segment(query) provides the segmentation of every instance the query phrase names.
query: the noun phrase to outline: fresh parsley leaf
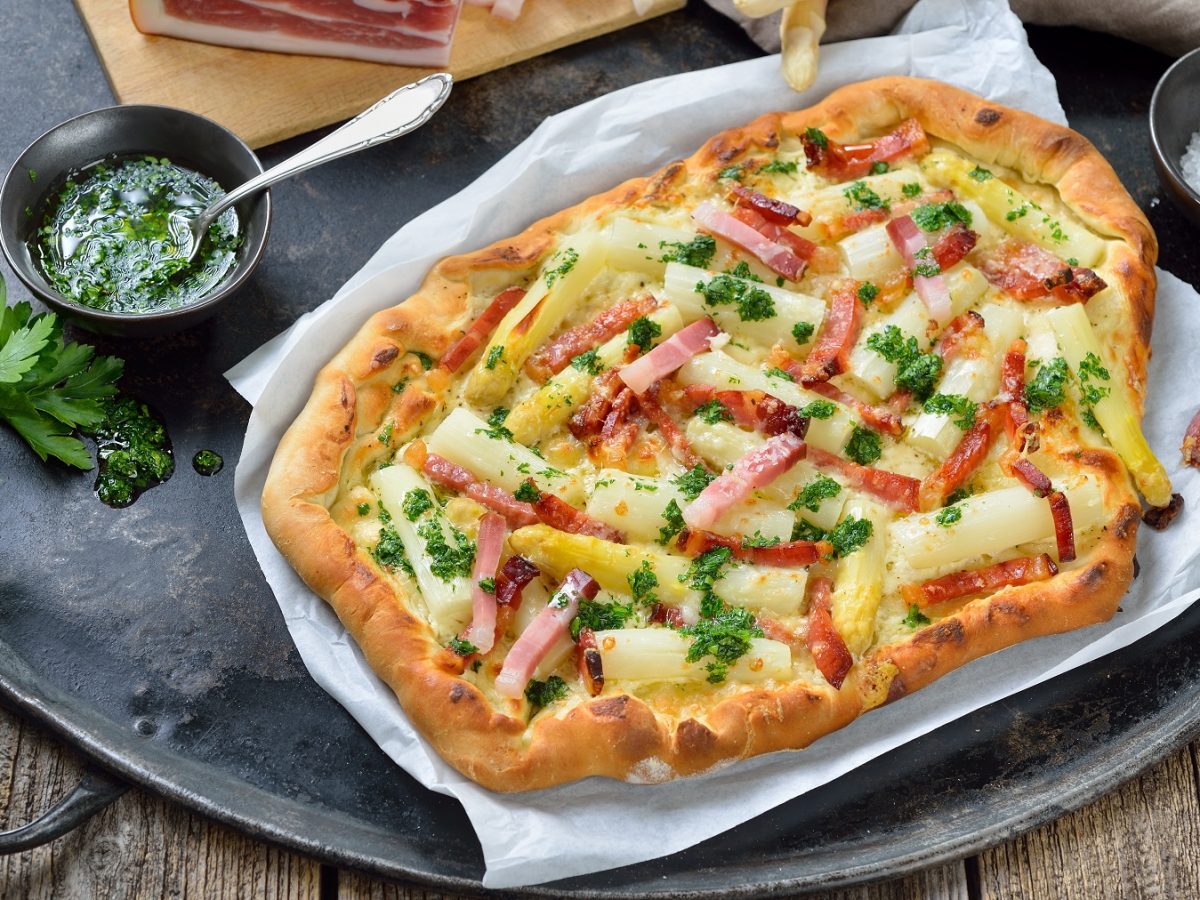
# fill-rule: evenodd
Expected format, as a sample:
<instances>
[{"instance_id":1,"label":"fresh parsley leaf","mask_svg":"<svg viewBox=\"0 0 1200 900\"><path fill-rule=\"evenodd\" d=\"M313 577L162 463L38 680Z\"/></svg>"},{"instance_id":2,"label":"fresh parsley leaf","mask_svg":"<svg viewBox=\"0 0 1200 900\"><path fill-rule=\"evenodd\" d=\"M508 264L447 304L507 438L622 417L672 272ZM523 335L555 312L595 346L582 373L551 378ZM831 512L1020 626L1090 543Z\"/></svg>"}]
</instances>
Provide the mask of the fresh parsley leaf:
<instances>
[{"instance_id":1,"label":"fresh parsley leaf","mask_svg":"<svg viewBox=\"0 0 1200 900\"><path fill-rule=\"evenodd\" d=\"M454 653L463 657L467 657L479 652L477 647L469 641L456 636L449 641L448 648Z\"/></svg>"},{"instance_id":2,"label":"fresh parsley leaf","mask_svg":"<svg viewBox=\"0 0 1200 900\"><path fill-rule=\"evenodd\" d=\"M593 376L598 375L604 371L604 366L599 358L596 350L592 349L571 359L571 366L577 370Z\"/></svg>"},{"instance_id":3,"label":"fresh parsley leaf","mask_svg":"<svg viewBox=\"0 0 1200 900\"><path fill-rule=\"evenodd\" d=\"M668 250L660 258L660 262L677 262L699 268L707 268L711 262L716 250L716 243L714 237L707 235L699 235L687 243L660 241L659 248Z\"/></svg>"},{"instance_id":4,"label":"fresh parsley leaf","mask_svg":"<svg viewBox=\"0 0 1200 900\"><path fill-rule=\"evenodd\" d=\"M922 613L917 604L910 604L908 608L907 614L901 623L911 629L915 629L931 623L930 618Z\"/></svg>"},{"instance_id":5,"label":"fresh parsley leaf","mask_svg":"<svg viewBox=\"0 0 1200 900\"><path fill-rule=\"evenodd\" d=\"M838 481L820 474L815 480L807 484L788 506L788 510L797 511L806 509L812 512L818 512L823 501L838 496L842 488Z\"/></svg>"},{"instance_id":6,"label":"fresh parsley leaf","mask_svg":"<svg viewBox=\"0 0 1200 900\"><path fill-rule=\"evenodd\" d=\"M633 600L637 603L650 606L656 603L658 598L654 590L659 584L658 579L648 561L643 559L640 567L629 574L627 578Z\"/></svg>"},{"instance_id":7,"label":"fresh parsley leaf","mask_svg":"<svg viewBox=\"0 0 1200 900\"><path fill-rule=\"evenodd\" d=\"M935 521L938 526L946 528L961 520L963 514L961 507L955 505L951 505L942 508L935 516Z\"/></svg>"},{"instance_id":8,"label":"fresh parsley leaf","mask_svg":"<svg viewBox=\"0 0 1200 900\"><path fill-rule=\"evenodd\" d=\"M977 404L964 395L938 393L926 400L923 406L924 411L933 414L939 414L953 417L954 424L965 432L974 424L977 410Z\"/></svg>"},{"instance_id":9,"label":"fresh parsley leaf","mask_svg":"<svg viewBox=\"0 0 1200 900\"><path fill-rule=\"evenodd\" d=\"M551 675L544 681L534 679L530 681L525 690L525 696L529 702L535 709L539 709L567 696L568 690L566 682L559 676Z\"/></svg>"},{"instance_id":10,"label":"fresh parsley leaf","mask_svg":"<svg viewBox=\"0 0 1200 900\"><path fill-rule=\"evenodd\" d=\"M719 400L713 399L696 408L693 415L700 418L707 424L714 425L720 422L733 422L733 417L728 408Z\"/></svg>"},{"instance_id":11,"label":"fresh parsley leaf","mask_svg":"<svg viewBox=\"0 0 1200 900\"><path fill-rule=\"evenodd\" d=\"M520 501L528 503L537 503L541 498L541 494L535 485L531 480L526 480L518 487L514 493L514 498Z\"/></svg>"},{"instance_id":12,"label":"fresh parsley leaf","mask_svg":"<svg viewBox=\"0 0 1200 900\"><path fill-rule=\"evenodd\" d=\"M644 316L636 319L627 327L627 345L638 347L640 352L644 353L652 347L655 339L661 336L662 332L661 325Z\"/></svg>"},{"instance_id":13,"label":"fresh parsley leaf","mask_svg":"<svg viewBox=\"0 0 1200 900\"><path fill-rule=\"evenodd\" d=\"M401 510L406 519L410 522L414 522L427 511L434 507L434 503L428 491L419 488L408 491L403 500Z\"/></svg>"},{"instance_id":14,"label":"fresh parsley leaf","mask_svg":"<svg viewBox=\"0 0 1200 900\"><path fill-rule=\"evenodd\" d=\"M859 549L869 540L873 532L872 522L868 519L848 516L837 524L833 530L829 532L828 539L833 546L835 557L842 558Z\"/></svg>"},{"instance_id":15,"label":"fresh parsley leaf","mask_svg":"<svg viewBox=\"0 0 1200 900\"><path fill-rule=\"evenodd\" d=\"M595 631L620 629L625 627L627 620L635 614L633 604L603 603L581 598L576 617L570 622L570 632L573 639L577 639L582 629L587 628Z\"/></svg>"},{"instance_id":16,"label":"fresh parsley leaf","mask_svg":"<svg viewBox=\"0 0 1200 900\"><path fill-rule=\"evenodd\" d=\"M881 456L881 441L879 436L876 432L856 425L845 448L845 455L858 464L866 466L876 462Z\"/></svg>"},{"instance_id":17,"label":"fresh parsley leaf","mask_svg":"<svg viewBox=\"0 0 1200 900\"><path fill-rule=\"evenodd\" d=\"M856 211L872 209L889 209L889 203L860 179L843 190L843 194Z\"/></svg>"},{"instance_id":18,"label":"fresh parsley leaf","mask_svg":"<svg viewBox=\"0 0 1200 900\"><path fill-rule=\"evenodd\" d=\"M0 331L4 332L5 340L0 349L0 383L11 384L19 382L24 374L32 369L39 362L39 356L50 342L54 333L56 321L54 316L50 314L35 316L30 320L31 305L27 303L21 303L14 307L5 307L3 311L4 321L0 323ZM22 324L16 326L18 319Z\"/></svg>"},{"instance_id":19,"label":"fresh parsley leaf","mask_svg":"<svg viewBox=\"0 0 1200 900\"><path fill-rule=\"evenodd\" d=\"M1057 407L1064 401L1066 384L1069 374L1068 362L1061 356L1039 364L1035 375L1026 385L1024 391L1024 399L1029 411L1033 413Z\"/></svg>"},{"instance_id":20,"label":"fresh parsley leaf","mask_svg":"<svg viewBox=\"0 0 1200 900\"><path fill-rule=\"evenodd\" d=\"M873 283L868 281L862 283L859 287L856 293L859 300L867 307L877 298L879 291L878 287Z\"/></svg>"},{"instance_id":21,"label":"fresh parsley leaf","mask_svg":"<svg viewBox=\"0 0 1200 900\"><path fill-rule=\"evenodd\" d=\"M901 187L902 195L907 198L914 198L922 192L922 188L918 182L912 182L910 183L904 183Z\"/></svg>"},{"instance_id":22,"label":"fresh parsley leaf","mask_svg":"<svg viewBox=\"0 0 1200 900\"><path fill-rule=\"evenodd\" d=\"M715 478L699 464L689 471L671 479L672 484L679 488L686 498L690 501L695 499Z\"/></svg>"},{"instance_id":23,"label":"fresh parsley leaf","mask_svg":"<svg viewBox=\"0 0 1200 900\"><path fill-rule=\"evenodd\" d=\"M916 336L906 336L895 325L889 325L882 331L868 336L867 347L897 366L896 382L898 386L910 391L918 401L922 402L931 395L942 370L943 360L935 353L925 353L920 350Z\"/></svg>"},{"instance_id":24,"label":"fresh parsley leaf","mask_svg":"<svg viewBox=\"0 0 1200 900\"><path fill-rule=\"evenodd\" d=\"M797 344L802 345L809 341L812 337L815 331L815 327L812 323L801 321L794 324L791 332L793 337Z\"/></svg>"}]
</instances>

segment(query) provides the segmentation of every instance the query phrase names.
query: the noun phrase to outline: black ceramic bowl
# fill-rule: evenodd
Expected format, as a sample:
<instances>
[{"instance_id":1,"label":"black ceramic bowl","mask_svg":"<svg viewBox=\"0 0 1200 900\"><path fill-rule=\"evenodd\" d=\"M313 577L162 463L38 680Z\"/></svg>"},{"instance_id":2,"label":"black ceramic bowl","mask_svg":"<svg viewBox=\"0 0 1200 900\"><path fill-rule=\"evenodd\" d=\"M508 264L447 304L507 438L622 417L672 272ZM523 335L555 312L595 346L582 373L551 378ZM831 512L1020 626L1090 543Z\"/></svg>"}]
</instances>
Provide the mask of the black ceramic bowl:
<instances>
[{"instance_id":1,"label":"black ceramic bowl","mask_svg":"<svg viewBox=\"0 0 1200 900\"><path fill-rule=\"evenodd\" d=\"M263 172L262 166L250 148L230 131L203 116L166 106L133 105L105 108L74 117L43 134L16 159L0 189L0 244L10 266L33 294L79 325L100 333L125 336L143 336L179 330L209 317L248 280L264 252L270 224L270 197L265 191L236 205L244 237L234 267L214 289L195 302L176 309L145 313L117 313L92 309L65 298L46 281L30 254L29 243L42 219L49 194L62 184L66 174L107 157L146 154L164 157L215 179L227 191Z\"/></svg>"},{"instance_id":2,"label":"black ceramic bowl","mask_svg":"<svg viewBox=\"0 0 1200 900\"><path fill-rule=\"evenodd\" d=\"M1184 178L1180 162L1194 132L1200 129L1200 48L1182 57L1168 69L1159 81L1152 96L1149 115L1151 137L1156 165L1160 179L1174 201L1196 222L1200 224L1200 190L1189 185Z\"/></svg>"}]
</instances>

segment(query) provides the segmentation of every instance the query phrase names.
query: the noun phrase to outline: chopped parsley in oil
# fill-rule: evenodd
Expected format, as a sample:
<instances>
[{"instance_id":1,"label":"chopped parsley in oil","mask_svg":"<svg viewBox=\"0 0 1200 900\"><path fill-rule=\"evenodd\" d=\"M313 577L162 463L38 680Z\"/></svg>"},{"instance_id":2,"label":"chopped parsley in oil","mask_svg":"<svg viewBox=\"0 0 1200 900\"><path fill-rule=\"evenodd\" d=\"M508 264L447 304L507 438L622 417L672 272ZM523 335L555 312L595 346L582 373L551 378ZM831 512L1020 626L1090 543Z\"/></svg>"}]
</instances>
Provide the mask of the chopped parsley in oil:
<instances>
[{"instance_id":1,"label":"chopped parsley in oil","mask_svg":"<svg viewBox=\"0 0 1200 900\"><path fill-rule=\"evenodd\" d=\"M401 510L405 518L410 522L414 522L426 512L434 507L434 502L428 491L419 488L408 491L403 500Z\"/></svg>"},{"instance_id":2,"label":"chopped parsley in oil","mask_svg":"<svg viewBox=\"0 0 1200 900\"><path fill-rule=\"evenodd\" d=\"M485 368L489 370L494 370L497 364L503 360L504 356L504 345L496 345L489 350L486 356L484 363Z\"/></svg>"},{"instance_id":3,"label":"chopped parsley in oil","mask_svg":"<svg viewBox=\"0 0 1200 900\"><path fill-rule=\"evenodd\" d=\"M775 378L790 382L794 382L795 380L791 374L784 370L778 367L770 367L763 372L768 378Z\"/></svg>"},{"instance_id":4,"label":"chopped parsley in oil","mask_svg":"<svg viewBox=\"0 0 1200 900\"><path fill-rule=\"evenodd\" d=\"M844 451L847 457L860 465L868 466L877 461L882 455L881 440L877 432L855 425Z\"/></svg>"},{"instance_id":5,"label":"chopped parsley in oil","mask_svg":"<svg viewBox=\"0 0 1200 900\"><path fill-rule=\"evenodd\" d=\"M532 481L525 481L518 487L514 493L514 497L519 501L530 503L537 503L541 498L541 494Z\"/></svg>"},{"instance_id":6,"label":"chopped parsley in oil","mask_svg":"<svg viewBox=\"0 0 1200 900\"><path fill-rule=\"evenodd\" d=\"M826 476L819 475L815 480L807 484L788 506L788 510L797 511L806 509L812 512L818 512L823 501L838 496L842 488L841 484L835 480Z\"/></svg>"},{"instance_id":7,"label":"chopped parsley in oil","mask_svg":"<svg viewBox=\"0 0 1200 900\"><path fill-rule=\"evenodd\" d=\"M703 296L706 303L711 306L734 305L742 321L759 321L771 318L777 314L773 298L767 292L748 283L742 279L723 274L715 277L706 283L698 281L695 290Z\"/></svg>"},{"instance_id":8,"label":"chopped parsley in oil","mask_svg":"<svg viewBox=\"0 0 1200 900\"><path fill-rule=\"evenodd\" d=\"M1094 353L1088 352L1079 365L1077 373L1080 391L1081 419L1094 430L1101 433L1102 429L1094 414L1094 408L1096 404L1111 394L1111 388L1098 382L1110 380L1110 373Z\"/></svg>"},{"instance_id":9,"label":"chopped parsley in oil","mask_svg":"<svg viewBox=\"0 0 1200 900\"><path fill-rule=\"evenodd\" d=\"M801 321L795 323L792 328L791 333L797 344L802 345L809 341L812 337L815 331L815 327L812 323Z\"/></svg>"},{"instance_id":10,"label":"chopped parsley in oil","mask_svg":"<svg viewBox=\"0 0 1200 900\"><path fill-rule=\"evenodd\" d=\"M956 505L951 505L942 508L934 517L937 525L944 528L948 528L962 519L962 509Z\"/></svg>"},{"instance_id":11,"label":"chopped parsley in oil","mask_svg":"<svg viewBox=\"0 0 1200 900\"><path fill-rule=\"evenodd\" d=\"M662 517L666 524L659 529L659 537L657 541L660 545L665 546L686 527L683 519L681 509L673 498L663 510Z\"/></svg>"},{"instance_id":12,"label":"chopped parsley in oil","mask_svg":"<svg viewBox=\"0 0 1200 900\"><path fill-rule=\"evenodd\" d=\"M994 177L992 172L978 165L976 165L968 174L969 177L981 183Z\"/></svg>"},{"instance_id":13,"label":"chopped parsley in oil","mask_svg":"<svg viewBox=\"0 0 1200 900\"><path fill-rule=\"evenodd\" d=\"M918 604L910 604L907 613L901 623L911 629L915 629L931 623L931 619L921 612Z\"/></svg>"},{"instance_id":14,"label":"chopped parsley in oil","mask_svg":"<svg viewBox=\"0 0 1200 900\"><path fill-rule=\"evenodd\" d=\"M730 180L741 181L744 174L742 166L737 164L727 167L719 171L718 175L718 179L725 180Z\"/></svg>"},{"instance_id":15,"label":"chopped parsley in oil","mask_svg":"<svg viewBox=\"0 0 1200 900\"><path fill-rule=\"evenodd\" d=\"M728 547L720 546L705 552L692 560L685 574L680 576L680 580L693 589L703 594L711 594L715 583L721 576L723 568L732 561L732 550Z\"/></svg>"},{"instance_id":16,"label":"chopped parsley in oil","mask_svg":"<svg viewBox=\"0 0 1200 900\"><path fill-rule=\"evenodd\" d=\"M740 260L737 264L725 270L725 273L742 279L759 283L763 283L763 279L754 273L750 268L748 262L744 260Z\"/></svg>"},{"instance_id":17,"label":"chopped parsley in oil","mask_svg":"<svg viewBox=\"0 0 1200 900\"><path fill-rule=\"evenodd\" d=\"M598 375L604 370L604 366L599 358L596 350L592 349L573 358L570 365L577 370L593 376Z\"/></svg>"},{"instance_id":18,"label":"chopped parsley in oil","mask_svg":"<svg viewBox=\"0 0 1200 900\"><path fill-rule=\"evenodd\" d=\"M1024 399L1029 412L1034 413L1058 407L1064 401L1066 385L1069 375L1069 366L1064 357L1056 357L1038 366L1036 374L1026 385L1024 391Z\"/></svg>"},{"instance_id":19,"label":"chopped parsley in oil","mask_svg":"<svg viewBox=\"0 0 1200 900\"><path fill-rule=\"evenodd\" d=\"M827 539L828 535L826 531L815 525L805 519L798 519L794 524L790 539L793 541L818 541Z\"/></svg>"},{"instance_id":20,"label":"chopped parsley in oil","mask_svg":"<svg viewBox=\"0 0 1200 900\"><path fill-rule=\"evenodd\" d=\"M686 655L686 661L695 663L710 657L705 666L708 682L718 684L725 681L729 668L751 649L751 639L763 637L763 630L757 626L753 614L745 608L728 606L714 597L722 605L710 615L702 618L696 624L684 627L680 632L694 639Z\"/></svg>"},{"instance_id":21,"label":"chopped parsley in oil","mask_svg":"<svg viewBox=\"0 0 1200 900\"><path fill-rule=\"evenodd\" d=\"M800 415L809 418L823 420L831 418L836 413L836 405L831 401L822 399L818 399L810 402L798 410Z\"/></svg>"},{"instance_id":22,"label":"chopped parsley in oil","mask_svg":"<svg viewBox=\"0 0 1200 900\"><path fill-rule=\"evenodd\" d=\"M638 346L640 353L646 353L653 345L654 341L662 335L662 328L660 324L642 315L634 320L627 328L627 346Z\"/></svg>"},{"instance_id":23,"label":"chopped parsley in oil","mask_svg":"<svg viewBox=\"0 0 1200 900\"><path fill-rule=\"evenodd\" d=\"M426 543L426 553L429 558L430 570L437 578L447 582L459 577L468 577L471 573L475 552L474 544L461 532L449 525L453 545L449 544L446 539L437 516L426 519L417 529L417 533Z\"/></svg>"},{"instance_id":24,"label":"chopped parsley in oil","mask_svg":"<svg viewBox=\"0 0 1200 900\"><path fill-rule=\"evenodd\" d=\"M716 478L699 465L686 472L670 480L689 501L693 500Z\"/></svg>"},{"instance_id":25,"label":"chopped parsley in oil","mask_svg":"<svg viewBox=\"0 0 1200 900\"><path fill-rule=\"evenodd\" d=\"M931 278L938 276L942 271L940 266L934 257L931 248L927 246L914 252L913 256L915 261L915 265L913 271L915 276Z\"/></svg>"},{"instance_id":26,"label":"chopped parsley in oil","mask_svg":"<svg viewBox=\"0 0 1200 900\"><path fill-rule=\"evenodd\" d=\"M871 521L867 519L848 516L837 524L833 530L829 532L828 539L833 546L835 557L842 558L856 551L866 544L873 532L873 526Z\"/></svg>"},{"instance_id":27,"label":"chopped parsley in oil","mask_svg":"<svg viewBox=\"0 0 1200 900\"><path fill-rule=\"evenodd\" d=\"M202 449L193 454L192 463L194 471L203 476L212 476L220 472L223 467L223 458L213 450Z\"/></svg>"},{"instance_id":28,"label":"chopped parsley in oil","mask_svg":"<svg viewBox=\"0 0 1200 900\"><path fill-rule=\"evenodd\" d=\"M435 363L434 359L429 355L421 351L413 351L414 356L415 355L425 371L429 371L434 367Z\"/></svg>"},{"instance_id":29,"label":"chopped parsley in oil","mask_svg":"<svg viewBox=\"0 0 1200 900\"><path fill-rule=\"evenodd\" d=\"M659 248L667 251L660 257L660 262L678 262L682 264L699 268L707 268L711 262L716 250L716 242L714 238L708 235L699 235L688 242L672 242L660 241Z\"/></svg>"},{"instance_id":30,"label":"chopped parsley in oil","mask_svg":"<svg viewBox=\"0 0 1200 900\"><path fill-rule=\"evenodd\" d=\"M370 513L370 504L366 502L357 504L356 509L357 513L360 517L364 517Z\"/></svg>"},{"instance_id":31,"label":"chopped parsley in oil","mask_svg":"<svg viewBox=\"0 0 1200 900\"><path fill-rule=\"evenodd\" d=\"M923 406L924 412L949 416L957 427L964 431L972 427L975 421L977 410L977 404L964 395L938 393L926 400Z\"/></svg>"},{"instance_id":32,"label":"chopped parsley in oil","mask_svg":"<svg viewBox=\"0 0 1200 900\"><path fill-rule=\"evenodd\" d=\"M813 127L806 128L804 136L815 145L823 149L828 148L828 138L822 130Z\"/></svg>"},{"instance_id":33,"label":"chopped parsley in oil","mask_svg":"<svg viewBox=\"0 0 1200 900\"><path fill-rule=\"evenodd\" d=\"M843 194L851 206L857 211L876 209L888 210L890 205L863 181L859 180L843 190Z\"/></svg>"},{"instance_id":34,"label":"chopped parsley in oil","mask_svg":"<svg viewBox=\"0 0 1200 900\"><path fill-rule=\"evenodd\" d=\"M534 679L530 681L524 692L528 701L535 709L539 709L567 696L568 688L566 683L560 676L551 675L544 681Z\"/></svg>"},{"instance_id":35,"label":"chopped parsley in oil","mask_svg":"<svg viewBox=\"0 0 1200 900\"><path fill-rule=\"evenodd\" d=\"M415 576L415 572L408 558L402 541L386 509L381 504L379 508L380 520L382 524L378 542L371 552L372 558L382 567L391 571L399 570L411 576Z\"/></svg>"},{"instance_id":36,"label":"chopped parsley in oil","mask_svg":"<svg viewBox=\"0 0 1200 900\"><path fill-rule=\"evenodd\" d=\"M932 394L942 369L943 361L936 353L921 353L916 336L905 336L895 325L889 325L883 331L870 335L867 341L867 347L897 366L896 384L912 393L917 400L922 402Z\"/></svg>"},{"instance_id":37,"label":"chopped parsley in oil","mask_svg":"<svg viewBox=\"0 0 1200 900\"><path fill-rule=\"evenodd\" d=\"M885 161L877 161L872 163L870 169L870 174L877 175L887 173L890 169L889 163Z\"/></svg>"},{"instance_id":38,"label":"chopped parsley in oil","mask_svg":"<svg viewBox=\"0 0 1200 900\"><path fill-rule=\"evenodd\" d=\"M782 542L778 535L768 537L762 534L760 530L756 530L753 535L743 536L740 545L743 550L759 548L768 548L776 546Z\"/></svg>"},{"instance_id":39,"label":"chopped parsley in oil","mask_svg":"<svg viewBox=\"0 0 1200 900\"><path fill-rule=\"evenodd\" d=\"M873 283L868 281L862 283L859 287L856 293L857 298L867 307L877 298L879 291L878 287Z\"/></svg>"},{"instance_id":40,"label":"chopped parsley in oil","mask_svg":"<svg viewBox=\"0 0 1200 900\"><path fill-rule=\"evenodd\" d=\"M713 399L696 408L693 415L699 418L707 424L714 425L720 422L733 422L733 417L728 408L719 400Z\"/></svg>"},{"instance_id":41,"label":"chopped parsley in oil","mask_svg":"<svg viewBox=\"0 0 1200 900\"><path fill-rule=\"evenodd\" d=\"M496 407L489 415L487 421L487 428L476 429L474 433L481 433L494 440L513 441L513 433L504 424L510 411L504 407Z\"/></svg>"},{"instance_id":42,"label":"chopped parsley in oil","mask_svg":"<svg viewBox=\"0 0 1200 900\"><path fill-rule=\"evenodd\" d=\"M570 622L570 634L573 639L577 639L581 631L585 628L595 631L622 629L634 614L633 604L603 603L581 598L576 617Z\"/></svg>"},{"instance_id":43,"label":"chopped parsley in oil","mask_svg":"<svg viewBox=\"0 0 1200 900\"><path fill-rule=\"evenodd\" d=\"M654 591L659 583L658 578L647 560L643 560L639 568L630 573L627 578L633 600L637 603L649 606L654 605L658 599Z\"/></svg>"},{"instance_id":44,"label":"chopped parsley in oil","mask_svg":"<svg viewBox=\"0 0 1200 900\"><path fill-rule=\"evenodd\" d=\"M909 183L904 183L901 188L902 195L907 198L914 198L919 195L922 191L920 184L916 182Z\"/></svg>"},{"instance_id":45,"label":"chopped parsley in oil","mask_svg":"<svg viewBox=\"0 0 1200 900\"><path fill-rule=\"evenodd\" d=\"M479 652L477 647L469 641L456 636L452 638L448 645L448 649L452 652L463 657L468 657Z\"/></svg>"},{"instance_id":46,"label":"chopped parsley in oil","mask_svg":"<svg viewBox=\"0 0 1200 900\"><path fill-rule=\"evenodd\" d=\"M970 213L962 204L952 201L941 203L930 203L919 206L912 211L911 216L913 220L923 231L930 232L939 231L957 222L961 222L969 228L972 223L972 218Z\"/></svg>"},{"instance_id":47,"label":"chopped parsley in oil","mask_svg":"<svg viewBox=\"0 0 1200 900\"><path fill-rule=\"evenodd\" d=\"M379 443L386 445L390 443L394 427L394 422L389 421L376 437Z\"/></svg>"},{"instance_id":48,"label":"chopped parsley in oil","mask_svg":"<svg viewBox=\"0 0 1200 900\"><path fill-rule=\"evenodd\" d=\"M796 162L792 161L785 161L776 159L768 162L759 169L760 173L793 174L797 172L798 166Z\"/></svg>"},{"instance_id":49,"label":"chopped parsley in oil","mask_svg":"<svg viewBox=\"0 0 1200 900\"><path fill-rule=\"evenodd\" d=\"M99 470L94 488L99 499L107 505L117 508L128 506L144 491L169 479L174 472L175 465L170 443L164 426L144 404L130 398L117 396L104 401L104 419L96 425L83 430L96 441Z\"/></svg>"}]
</instances>

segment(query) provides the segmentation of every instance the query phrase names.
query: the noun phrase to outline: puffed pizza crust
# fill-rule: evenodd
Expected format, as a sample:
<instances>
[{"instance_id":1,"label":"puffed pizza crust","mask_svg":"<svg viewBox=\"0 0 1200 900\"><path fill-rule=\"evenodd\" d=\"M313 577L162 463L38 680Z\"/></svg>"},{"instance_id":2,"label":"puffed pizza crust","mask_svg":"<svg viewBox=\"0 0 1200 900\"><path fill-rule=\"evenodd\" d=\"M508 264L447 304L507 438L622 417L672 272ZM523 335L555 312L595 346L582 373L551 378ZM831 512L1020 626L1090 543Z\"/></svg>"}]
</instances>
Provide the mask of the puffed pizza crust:
<instances>
[{"instance_id":1,"label":"puffed pizza crust","mask_svg":"<svg viewBox=\"0 0 1200 900\"><path fill-rule=\"evenodd\" d=\"M1109 620L1131 581L1140 508L1123 466L1110 449L1085 449L1079 462L1100 476L1109 519L1098 542L1076 567L1045 582L1004 589L857 661L841 690L794 684L774 689L752 686L714 704L701 718L666 717L631 695L608 693L527 722L496 709L462 673L463 661L438 643L425 622L406 607L406 598L333 520L328 510L354 437L375 430L390 411L400 434L437 406L440 370L430 371L425 390L391 391L404 352L418 349L437 358L469 327L468 281L479 272L534 273L566 223L613 208L671 204L689 182L711 180L715 172L752 153L777 147L781 134L815 126L841 142L884 133L906 118L915 117L929 135L953 143L981 161L1011 168L1030 181L1055 186L1063 200L1094 232L1123 241L1114 245L1107 266L1128 306L1127 342L1120 355L1140 414L1153 314L1157 244L1149 224L1098 151L1078 133L1024 112L1000 106L941 82L891 76L841 88L810 109L765 115L715 136L688 159L671 163L649 177L637 178L535 223L515 237L437 263L414 296L371 317L350 343L318 373L311 398L277 448L261 501L265 524L275 543L311 588L331 605L376 672L395 692L412 723L450 764L478 783L498 791L532 790L595 775L648 783L703 772L721 763L782 749L798 749L849 723L865 711L915 690L969 661L1030 638Z\"/></svg>"}]
</instances>

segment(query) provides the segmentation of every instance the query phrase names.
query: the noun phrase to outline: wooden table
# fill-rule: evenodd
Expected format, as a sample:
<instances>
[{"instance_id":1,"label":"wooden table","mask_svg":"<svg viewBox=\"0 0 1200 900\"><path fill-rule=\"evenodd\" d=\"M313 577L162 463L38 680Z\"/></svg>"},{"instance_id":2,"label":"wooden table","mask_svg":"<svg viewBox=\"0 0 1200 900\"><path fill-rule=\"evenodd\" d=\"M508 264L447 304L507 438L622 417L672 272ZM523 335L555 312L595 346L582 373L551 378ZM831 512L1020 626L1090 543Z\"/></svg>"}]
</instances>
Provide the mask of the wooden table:
<instances>
[{"instance_id":1,"label":"wooden table","mask_svg":"<svg viewBox=\"0 0 1200 900\"><path fill-rule=\"evenodd\" d=\"M819 900L1016 900L1021 899L1200 898L1200 742L1184 749L1093 804L1026 835L977 856L903 879L856 889L811 895ZM408 900L440 900L444 896L399 886L336 868L263 844L135 788L79 830L43 848L0 859L0 897L51 898L93 896L117 898L218 897ZM81 772L81 758L38 729L0 709L0 831L23 823L75 785Z\"/></svg>"}]
</instances>

